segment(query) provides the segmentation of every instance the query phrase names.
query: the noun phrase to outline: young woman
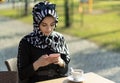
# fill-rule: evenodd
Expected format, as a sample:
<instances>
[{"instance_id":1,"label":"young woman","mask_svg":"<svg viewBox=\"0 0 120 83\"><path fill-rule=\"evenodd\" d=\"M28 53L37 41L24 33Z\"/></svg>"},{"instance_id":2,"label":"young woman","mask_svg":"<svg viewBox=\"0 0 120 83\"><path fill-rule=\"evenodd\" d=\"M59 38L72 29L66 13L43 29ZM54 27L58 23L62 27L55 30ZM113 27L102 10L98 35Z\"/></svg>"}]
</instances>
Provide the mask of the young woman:
<instances>
[{"instance_id":1,"label":"young woman","mask_svg":"<svg viewBox=\"0 0 120 83\"><path fill-rule=\"evenodd\" d=\"M45 1L46 2L41 2L37 4L33 7L33 12L32 10L33 16L33 32L32 32L21 39L18 50L18 60L17 64L18 68L18 76L21 82L22 83L34 83L40 81L56 78L62 77L65 76L68 70L68 65L70 61L70 59L68 49L64 38L63 35L55 31L54 31L58 22L58 18L57 13L55 8L55 4Z\"/></svg>"}]
</instances>

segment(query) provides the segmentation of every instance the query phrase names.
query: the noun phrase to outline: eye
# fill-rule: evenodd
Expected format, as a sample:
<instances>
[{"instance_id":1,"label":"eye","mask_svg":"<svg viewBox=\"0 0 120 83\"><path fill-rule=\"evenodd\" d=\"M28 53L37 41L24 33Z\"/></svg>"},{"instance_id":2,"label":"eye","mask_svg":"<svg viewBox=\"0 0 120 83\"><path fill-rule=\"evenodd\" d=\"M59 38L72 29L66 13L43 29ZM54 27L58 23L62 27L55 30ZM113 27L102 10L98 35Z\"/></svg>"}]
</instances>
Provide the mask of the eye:
<instances>
[{"instance_id":1,"label":"eye","mask_svg":"<svg viewBox=\"0 0 120 83\"><path fill-rule=\"evenodd\" d=\"M47 24L43 23L42 22L42 26L45 27L47 26Z\"/></svg>"},{"instance_id":2,"label":"eye","mask_svg":"<svg viewBox=\"0 0 120 83\"><path fill-rule=\"evenodd\" d=\"M52 22L51 27L54 27L55 25L55 23L53 23Z\"/></svg>"}]
</instances>

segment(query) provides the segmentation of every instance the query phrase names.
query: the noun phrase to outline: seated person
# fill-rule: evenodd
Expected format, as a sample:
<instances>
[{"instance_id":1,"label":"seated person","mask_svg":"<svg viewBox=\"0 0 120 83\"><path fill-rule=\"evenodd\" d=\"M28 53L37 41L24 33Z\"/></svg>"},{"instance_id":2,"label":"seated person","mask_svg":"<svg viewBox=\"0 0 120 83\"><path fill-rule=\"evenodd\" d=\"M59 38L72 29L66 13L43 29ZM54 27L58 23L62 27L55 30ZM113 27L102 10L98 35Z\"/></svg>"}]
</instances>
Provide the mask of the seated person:
<instances>
[{"instance_id":1,"label":"seated person","mask_svg":"<svg viewBox=\"0 0 120 83\"><path fill-rule=\"evenodd\" d=\"M62 34L55 31L56 26L58 22L58 18L57 13L55 8L55 4L45 1L46 2L41 2L35 5L33 8L32 15L33 13L33 32L27 35L22 38L19 44L17 62L18 72L18 76L20 80L20 83L34 83L40 81L57 78L65 76L68 70L68 65L70 61L69 53L68 48L66 44L64 36Z\"/></svg>"}]
</instances>

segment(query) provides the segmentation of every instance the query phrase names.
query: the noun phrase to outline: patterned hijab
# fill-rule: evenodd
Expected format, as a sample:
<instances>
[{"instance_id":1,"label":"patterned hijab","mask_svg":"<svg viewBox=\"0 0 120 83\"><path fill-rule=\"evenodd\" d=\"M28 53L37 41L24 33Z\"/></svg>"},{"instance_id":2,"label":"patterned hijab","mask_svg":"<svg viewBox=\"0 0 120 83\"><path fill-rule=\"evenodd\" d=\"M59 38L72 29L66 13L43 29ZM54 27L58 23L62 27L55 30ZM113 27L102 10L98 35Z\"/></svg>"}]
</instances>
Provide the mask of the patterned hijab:
<instances>
[{"instance_id":1,"label":"patterned hijab","mask_svg":"<svg viewBox=\"0 0 120 83\"><path fill-rule=\"evenodd\" d=\"M33 7L33 12L32 10L33 16L33 28L34 26L33 32L24 37L24 39L28 41L29 43L35 47L43 49L48 48L54 52L57 53L65 54L67 55L69 54L67 46L64 38L63 35L57 32L53 31L49 36L45 36L41 31L39 28L39 25L46 16L50 15L54 17L56 22L56 24L57 26L58 18L55 8L55 4L50 3L46 1L45 2L41 2L37 4Z\"/></svg>"}]
</instances>

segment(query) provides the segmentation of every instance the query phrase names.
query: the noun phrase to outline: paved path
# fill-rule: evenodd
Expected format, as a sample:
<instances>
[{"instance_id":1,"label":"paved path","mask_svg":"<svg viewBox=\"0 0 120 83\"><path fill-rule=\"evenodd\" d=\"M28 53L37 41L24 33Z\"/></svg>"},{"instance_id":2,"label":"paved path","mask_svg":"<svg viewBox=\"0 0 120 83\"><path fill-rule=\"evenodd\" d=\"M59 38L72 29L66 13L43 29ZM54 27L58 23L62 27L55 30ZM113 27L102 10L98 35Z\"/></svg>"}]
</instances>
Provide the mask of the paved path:
<instances>
[{"instance_id":1,"label":"paved path","mask_svg":"<svg viewBox=\"0 0 120 83\"><path fill-rule=\"evenodd\" d=\"M72 66L74 68L80 68L82 69L86 72L94 72L116 82L116 83L120 83L119 76L120 78L120 54L112 52L107 51L104 49L99 48L97 45L91 42L78 38L66 35L65 36L65 37L67 41L70 52L71 59L70 66ZM4 64L4 60L5 60L12 57L16 57L17 53L17 50L18 44L21 38L22 37L26 34L30 32L32 29L32 25L28 25L18 21L4 18L2 17L0 17L0 71L2 71L7 70L5 65Z\"/></svg>"}]
</instances>

